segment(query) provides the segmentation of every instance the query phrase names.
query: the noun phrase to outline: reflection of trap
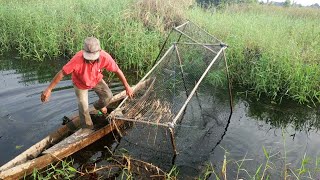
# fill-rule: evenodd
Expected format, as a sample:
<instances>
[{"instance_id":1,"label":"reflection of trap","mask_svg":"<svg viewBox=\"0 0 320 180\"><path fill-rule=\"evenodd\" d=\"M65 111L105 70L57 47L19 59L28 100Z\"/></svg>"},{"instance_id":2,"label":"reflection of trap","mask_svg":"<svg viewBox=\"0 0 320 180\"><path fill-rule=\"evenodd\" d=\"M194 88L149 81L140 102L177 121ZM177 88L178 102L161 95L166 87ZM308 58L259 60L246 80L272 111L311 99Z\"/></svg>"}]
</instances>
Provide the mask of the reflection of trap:
<instances>
[{"instance_id":1,"label":"reflection of trap","mask_svg":"<svg viewBox=\"0 0 320 180\"><path fill-rule=\"evenodd\" d=\"M133 100L125 99L119 106L123 113L115 118L118 119L146 124L149 126L141 126L139 131L141 132L147 127L154 128L150 133L134 138L151 140L155 143L160 132L164 136L168 135L167 131L160 131L156 128L163 127L169 131L174 152L177 155L174 130L179 126L194 127L206 126L208 117L213 116L216 121L229 118L231 114L231 101L230 90L227 75L227 64L224 51L227 47L226 45L191 22L187 22L175 28L168 37L159 56L160 58L153 67L140 82L145 81L147 85L136 93ZM167 139L161 139L163 141L155 148L160 151ZM227 103L227 110L220 105ZM164 53L163 49L168 49ZM188 117L184 116L188 113Z\"/></svg>"}]
</instances>

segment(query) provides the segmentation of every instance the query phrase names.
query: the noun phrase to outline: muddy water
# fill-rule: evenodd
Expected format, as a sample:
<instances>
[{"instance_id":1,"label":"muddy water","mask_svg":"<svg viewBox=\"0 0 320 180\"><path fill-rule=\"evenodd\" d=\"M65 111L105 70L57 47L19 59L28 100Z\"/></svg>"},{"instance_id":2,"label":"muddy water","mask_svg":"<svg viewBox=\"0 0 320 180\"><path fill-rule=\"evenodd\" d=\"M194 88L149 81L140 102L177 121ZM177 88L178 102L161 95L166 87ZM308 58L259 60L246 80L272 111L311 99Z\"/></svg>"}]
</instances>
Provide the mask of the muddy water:
<instances>
[{"instance_id":1,"label":"muddy water","mask_svg":"<svg viewBox=\"0 0 320 180\"><path fill-rule=\"evenodd\" d=\"M198 177L205 168L206 163L211 163L220 166L226 151L228 160L252 159L245 162L245 169L254 172L258 166L265 161L263 146L271 153L278 153L272 161L281 165L285 148L287 161L293 167L300 167L301 158L305 155L315 158L320 156L320 135L318 131L320 126L319 113L316 109L298 105L290 102L284 102L280 105L271 104L268 100L259 100L242 99L237 95L234 102L233 114L230 121L214 122L209 118L215 114L208 112L206 122L192 123L179 127L176 137L179 153L177 157L173 157L171 145L167 130L157 129L157 139L151 139L140 141L135 140L154 136L149 136L140 132L150 132L150 130L140 131L146 127L137 125L127 131L126 135L116 141L111 137L104 138L96 143L73 156L77 165L90 162L96 162L103 164L105 158L109 156L105 146L115 150L125 149L131 153L133 157L150 162L166 170L170 170L174 165L178 167L180 173L185 177ZM67 79L59 83L58 89L52 93L51 100L47 103L41 103L40 94L55 74L67 60L44 62L22 61L16 57L1 57L0 63L0 165L5 163L41 139L61 125L63 116L73 115L77 112L76 98L73 90L71 81ZM230 170L229 177L235 177L237 173L235 164L230 163ZM156 141L161 141L161 148L153 149L147 142L154 145ZM98 97L91 91L89 95L90 104ZM192 119L190 115L186 114L186 118Z\"/></svg>"}]
</instances>

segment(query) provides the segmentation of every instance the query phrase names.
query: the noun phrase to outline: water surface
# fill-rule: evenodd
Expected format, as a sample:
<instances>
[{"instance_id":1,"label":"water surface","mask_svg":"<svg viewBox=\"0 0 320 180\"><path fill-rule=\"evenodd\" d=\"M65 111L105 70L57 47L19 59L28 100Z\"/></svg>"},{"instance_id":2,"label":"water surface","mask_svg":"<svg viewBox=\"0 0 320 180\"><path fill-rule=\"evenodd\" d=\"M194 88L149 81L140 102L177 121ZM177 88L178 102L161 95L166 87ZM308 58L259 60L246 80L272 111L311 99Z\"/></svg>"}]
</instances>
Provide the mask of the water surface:
<instances>
[{"instance_id":1,"label":"water surface","mask_svg":"<svg viewBox=\"0 0 320 180\"><path fill-rule=\"evenodd\" d=\"M166 130L158 130L157 140L151 139L145 140L148 134L140 134L145 127L141 125L137 125L127 131L127 133L123 138L119 138L119 144L111 138L104 139L81 151L74 156L78 165L110 156L105 148L106 144L114 149L125 148L133 157L151 162L166 170L170 170L174 164L178 167L180 174L186 177L198 177L209 163L220 166L226 149L228 160L239 160L245 158L254 160L246 161L245 166L248 171L255 172L257 166L266 161L263 151L263 146L271 153L279 153L272 160L281 165L286 150L286 161L291 163L291 167L300 168L301 159L305 154L313 159L320 156L320 135L318 131L320 126L319 113L316 108L298 105L288 101L278 105L272 104L268 99L259 101L241 98L235 94L233 114L230 120L226 117L222 122L213 121L215 113L207 110L205 121L199 121L191 118L199 111L191 110L186 115L185 125L177 128L176 136L179 154L175 159L173 156L169 137ZM77 113L77 104L71 81L67 78L58 84L58 90L53 92L50 102L41 103L40 98L41 93L67 60L52 60L45 62L24 61L12 56L0 58L0 166L19 154L35 143L42 139L61 125L63 116L67 116ZM161 142L163 149L148 149L149 145L143 142L155 142L156 140ZM236 166L230 162L230 170L229 177L236 177ZM89 96L90 104L98 98L94 93L90 91ZM222 109L229 110L225 104L218 108Z\"/></svg>"}]
</instances>

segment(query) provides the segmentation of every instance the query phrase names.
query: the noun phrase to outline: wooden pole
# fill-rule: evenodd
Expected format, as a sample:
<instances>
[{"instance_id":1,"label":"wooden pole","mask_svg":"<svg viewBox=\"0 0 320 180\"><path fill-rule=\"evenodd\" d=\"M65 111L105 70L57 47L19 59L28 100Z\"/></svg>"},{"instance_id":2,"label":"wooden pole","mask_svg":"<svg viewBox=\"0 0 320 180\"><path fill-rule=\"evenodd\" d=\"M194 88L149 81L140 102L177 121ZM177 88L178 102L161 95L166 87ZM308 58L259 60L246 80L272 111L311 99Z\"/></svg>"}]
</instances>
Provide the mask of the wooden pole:
<instances>
[{"instance_id":1,"label":"wooden pole","mask_svg":"<svg viewBox=\"0 0 320 180\"><path fill-rule=\"evenodd\" d=\"M230 100L229 104L230 102L231 113L233 113L233 103L232 90L231 92L232 86L230 80L228 65L226 57L225 50L223 50L224 59L226 68L226 73L228 81L228 85Z\"/></svg>"},{"instance_id":2,"label":"wooden pole","mask_svg":"<svg viewBox=\"0 0 320 180\"><path fill-rule=\"evenodd\" d=\"M170 133L171 142L173 149L173 150L175 157L178 153L176 147L174 136L174 129L170 127L169 129Z\"/></svg>"},{"instance_id":3,"label":"wooden pole","mask_svg":"<svg viewBox=\"0 0 320 180\"><path fill-rule=\"evenodd\" d=\"M43 150L47 148L51 145L59 141L64 138L64 137L70 133L70 131L67 125L64 125L56 131L52 133L39 142L32 146L28 149L22 153L12 160L0 167L0 174L2 174L2 171L7 170L5 169L11 168L24 162L28 160L28 159L32 159L38 156ZM79 118L75 118L70 122L67 124L72 123L73 123L77 128L80 124Z\"/></svg>"}]
</instances>

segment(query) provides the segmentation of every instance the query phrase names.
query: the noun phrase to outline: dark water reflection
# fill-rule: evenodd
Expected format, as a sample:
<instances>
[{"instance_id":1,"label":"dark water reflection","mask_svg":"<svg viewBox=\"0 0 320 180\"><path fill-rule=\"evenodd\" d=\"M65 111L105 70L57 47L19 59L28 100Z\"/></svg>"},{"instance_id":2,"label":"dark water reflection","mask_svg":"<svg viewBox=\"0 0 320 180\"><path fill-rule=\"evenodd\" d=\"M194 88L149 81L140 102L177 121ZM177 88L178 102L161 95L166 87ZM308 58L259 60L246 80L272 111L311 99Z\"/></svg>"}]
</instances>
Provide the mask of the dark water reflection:
<instances>
[{"instance_id":1,"label":"dark water reflection","mask_svg":"<svg viewBox=\"0 0 320 180\"><path fill-rule=\"evenodd\" d=\"M0 65L1 69L0 74L0 153L0 164L3 164L46 136L50 132L60 126L62 121L62 116L74 114L77 110L76 98L73 91L71 81L66 79L56 86L62 90L52 92L51 100L47 103L43 104L40 100L40 94L47 86L49 82L55 74L62 66L67 61L61 60L46 62L23 61L18 58L11 57L9 58L2 57L0 60ZM95 96L90 93L90 100Z\"/></svg>"},{"instance_id":2,"label":"dark water reflection","mask_svg":"<svg viewBox=\"0 0 320 180\"><path fill-rule=\"evenodd\" d=\"M305 133L316 131L320 129L320 112L317 108L313 108L307 105L297 105L296 103L289 101L283 104L275 105L268 103L268 100L265 99L260 101L250 101L250 106L248 110L248 115L251 117L260 121L264 121L272 127L277 128L282 128L287 129L290 125L296 132L302 131L307 132ZM294 137L294 133L292 136Z\"/></svg>"},{"instance_id":3,"label":"dark water reflection","mask_svg":"<svg viewBox=\"0 0 320 180\"><path fill-rule=\"evenodd\" d=\"M215 147L208 138L202 142L198 142L192 146L193 150L180 155L175 162L183 164L181 172L197 177L205 167L206 161L220 166L223 159L224 152L223 148L229 152L228 157L230 159L240 160L247 154L247 159L255 159L246 163L248 169L254 171L258 164L264 161L263 146L272 152L279 152L281 153L277 156L279 163L284 152L284 145L285 143L287 154L287 161L291 163L291 166L298 167L302 157L305 153L311 157L320 157L320 134L318 131L320 127L319 114L316 108L303 107L291 102L284 102L280 105L274 105L265 100L258 101L238 98L234 104L234 112L226 132L219 146ZM46 62L23 61L14 57L7 58L1 57L0 62L0 164L1 165L8 161L41 139L61 125L63 116L68 116L77 112L76 98L74 94L71 81L67 79L58 84L59 90L52 93L51 99L48 103L42 104L40 100L40 93L44 89L55 74L67 60L53 60ZM100 141L92 146L98 148L90 149L89 157L86 149L79 153L75 158L84 157L89 158L87 160L100 158L105 155L102 148L105 144ZM95 94L91 92L89 94L89 101L92 102L97 98ZM203 153L200 159L196 153L197 149ZM171 159L171 155L165 154L170 157L166 162L170 167ZM182 141L190 144L194 140L190 139ZM230 173L229 177L236 176L234 173ZM237 168L231 166L232 172ZM134 149L127 149L130 153ZM184 138L181 134L178 138ZM81 153L87 154L83 157ZM222 137L214 137L218 139ZM84 158L80 158L82 162ZM183 169L183 166L188 168Z\"/></svg>"},{"instance_id":4,"label":"dark water reflection","mask_svg":"<svg viewBox=\"0 0 320 180\"><path fill-rule=\"evenodd\" d=\"M263 147L271 154L277 154L269 160L277 167L270 170L275 178L283 177L284 166L285 162L293 170L300 168L303 157L309 158L308 164L308 168L312 169L316 167L316 161L320 156L320 138L319 127L320 129L319 119L320 115L318 109L296 104L296 103L288 101L279 105L271 104L269 100L263 99L259 101L247 99L239 99L235 104L235 108L228 131L221 144L221 148L217 148L216 152L210 157L211 162L219 166L223 160L221 154L225 154L226 149L228 152L227 156L230 161L249 159L243 164L243 168L250 172L254 175L259 165L266 162L266 159L263 151ZM228 167L233 170L230 172L229 177L236 176L237 166L231 162ZM248 177L243 170L239 176ZM319 171L315 177L320 177Z\"/></svg>"}]
</instances>

